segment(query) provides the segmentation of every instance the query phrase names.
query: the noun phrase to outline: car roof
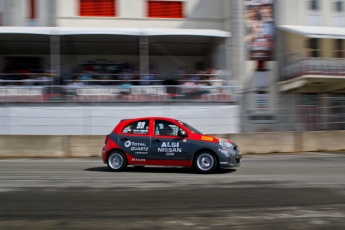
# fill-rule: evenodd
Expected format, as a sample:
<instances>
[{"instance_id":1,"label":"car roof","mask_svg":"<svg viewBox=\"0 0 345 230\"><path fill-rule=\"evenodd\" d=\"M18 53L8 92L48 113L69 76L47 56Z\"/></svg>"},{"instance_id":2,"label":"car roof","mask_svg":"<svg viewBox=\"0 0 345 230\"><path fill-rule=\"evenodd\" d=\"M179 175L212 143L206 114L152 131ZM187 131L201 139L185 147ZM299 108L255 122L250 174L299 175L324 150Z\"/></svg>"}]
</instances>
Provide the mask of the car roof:
<instances>
[{"instance_id":1,"label":"car roof","mask_svg":"<svg viewBox=\"0 0 345 230\"><path fill-rule=\"evenodd\" d=\"M122 119L121 121L137 120L141 120L154 119L159 119L172 120L177 121L177 119L172 118L168 117L158 116L151 116L149 117L142 117L132 118Z\"/></svg>"}]
</instances>

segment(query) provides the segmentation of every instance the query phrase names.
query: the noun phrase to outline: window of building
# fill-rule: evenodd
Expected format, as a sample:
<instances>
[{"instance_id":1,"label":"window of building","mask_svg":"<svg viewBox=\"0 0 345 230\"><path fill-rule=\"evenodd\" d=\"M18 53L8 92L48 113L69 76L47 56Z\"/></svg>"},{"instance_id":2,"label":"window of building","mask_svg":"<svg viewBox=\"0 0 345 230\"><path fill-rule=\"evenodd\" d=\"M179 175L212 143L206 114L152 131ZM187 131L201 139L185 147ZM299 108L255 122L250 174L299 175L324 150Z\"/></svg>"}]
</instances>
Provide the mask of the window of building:
<instances>
[{"instance_id":1,"label":"window of building","mask_svg":"<svg viewBox=\"0 0 345 230\"><path fill-rule=\"evenodd\" d=\"M36 0L28 0L28 18L31 19L35 19L36 17Z\"/></svg>"},{"instance_id":2,"label":"window of building","mask_svg":"<svg viewBox=\"0 0 345 230\"><path fill-rule=\"evenodd\" d=\"M122 133L127 134L148 134L149 130L149 120L141 120L139 121L133 122L127 125L122 131Z\"/></svg>"},{"instance_id":3,"label":"window of building","mask_svg":"<svg viewBox=\"0 0 345 230\"><path fill-rule=\"evenodd\" d=\"M335 41L334 39L335 47L335 57L338 58L344 58L345 49L344 48L344 40L340 39L336 39Z\"/></svg>"},{"instance_id":4,"label":"window of building","mask_svg":"<svg viewBox=\"0 0 345 230\"><path fill-rule=\"evenodd\" d=\"M344 0L334 0L330 3L332 3L332 26L337 27L344 27L345 25L345 19L344 4Z\"/></svg>"},{"instance_id":5,"label":"window of building","mask_svg":"<svg viewBox=\"0 0 345 230\"><path fill-rule=\"evenodd\" d=\"M335 1L333 3L333 11L336 12L343 12L344 8L343 10L343 1L339 0Z\"/></svg>"},{"instance_id":6,"label":"window of building","mask_svg":"<svg viewBox=\"0 0 345 230\"><path fill-rule=\"evenodd\" d=\"M309 10L313 11L317 11L320 10L319 5L319 0L310 0L309 3Z\"/></svg>"},{"instance_id":7,"label":"window of building","mask_svg":"<svg viewBox=\"0 0 345 230\"><path fill-rule=\"evenodd\" d=\"M155 18L183 18L183 2L179 1L160 1L150 0L147 2L148 10L147 8L148 16L148 17Z\"/></svg>"},{"instance_id":8,"label":"window of building","mask_svg":"<svg viewBox=\"0 0 345 230\"><path fill-rule=\"evenodd\" d=\"M307 56L310 57L320 57L321 53L320 48L320 40L317 38L311 38L307 40L307 47L306 45L307 51Z\"/></svg>"},{"instance_id":9,"label":"window of building","mask_svg":"<svg viewBox=\"0 0 345 230\"><path fill-rule=\"evenodd\" d=\"M110 17L115 17L116 15L116 1L114 0L79 0L79 15L82 16L91 16Z\"/></svg>"},{"instance_id":10,"label":"window of building","mask_svg":"<svg viewBox=\"0 0 345 230\"><path fill-rule=\"evenodd\" d=\"M307 18L307 25L312 26L320 26L321 24L321 14L320 1L318 0L307 0L308 4L307 3L308 12L306 16Z\"/></svg>"}]
</instances>

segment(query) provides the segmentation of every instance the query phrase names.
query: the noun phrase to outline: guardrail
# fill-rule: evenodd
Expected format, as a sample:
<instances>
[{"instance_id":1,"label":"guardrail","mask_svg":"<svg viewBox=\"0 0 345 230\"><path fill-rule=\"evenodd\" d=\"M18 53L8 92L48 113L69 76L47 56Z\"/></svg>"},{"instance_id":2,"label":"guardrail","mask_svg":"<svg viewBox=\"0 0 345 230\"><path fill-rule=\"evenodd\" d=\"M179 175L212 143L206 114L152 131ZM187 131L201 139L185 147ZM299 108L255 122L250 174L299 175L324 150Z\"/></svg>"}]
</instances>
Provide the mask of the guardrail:
<instances>
[{"instance_id":1,"label":"guardrail","mask_svg":"<svg viewBox=\"0 0 345 230\"><path fill-rule=\"evenodd\" d=\"M0 102L70 102L158 102L181 101L190 102L188 101L199 102L235 102L234 92L235 88L231 86L166 86L158 85L136 86L123 84L123 85L104 86L100 85L81 86L77 85L63 86L4 86L0 87Z\"/></svg>"}]
</instances>

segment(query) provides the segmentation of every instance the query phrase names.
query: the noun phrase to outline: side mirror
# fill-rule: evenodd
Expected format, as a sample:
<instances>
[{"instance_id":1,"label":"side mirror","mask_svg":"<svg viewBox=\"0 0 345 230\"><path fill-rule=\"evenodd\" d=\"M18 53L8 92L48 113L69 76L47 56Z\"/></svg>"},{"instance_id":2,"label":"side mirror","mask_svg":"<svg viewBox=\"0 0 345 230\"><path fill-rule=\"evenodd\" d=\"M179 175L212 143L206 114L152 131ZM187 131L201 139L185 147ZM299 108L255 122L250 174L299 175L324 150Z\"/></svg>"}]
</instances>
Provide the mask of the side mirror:
<instances>
[{"instance_id":1,"label":"side mirror","mask_svg":"<svg viewBox=\"0 0 345 230\"><path fill-rule=\"evenodd\" d=\"M178 132L178 136L184 137L188 136L186 132L185 131L180 129Z\"/></svg>"}]
</instances>

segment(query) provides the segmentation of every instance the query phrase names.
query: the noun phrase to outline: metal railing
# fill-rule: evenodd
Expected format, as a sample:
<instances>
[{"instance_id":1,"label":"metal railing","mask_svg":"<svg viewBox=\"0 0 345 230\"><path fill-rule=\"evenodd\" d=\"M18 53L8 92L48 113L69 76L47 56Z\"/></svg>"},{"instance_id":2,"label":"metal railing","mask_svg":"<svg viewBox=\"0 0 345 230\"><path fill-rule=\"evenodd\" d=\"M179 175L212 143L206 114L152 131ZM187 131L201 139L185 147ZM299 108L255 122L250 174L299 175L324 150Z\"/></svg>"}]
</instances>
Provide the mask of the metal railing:
<instances>
[{"instance_id":1,"label":"metal railing","mask_svg":"<svg viewBox=\"0 0 345 230\"><path fill-rule=\"evenodd\" d=\"M281 80L287 80L291 79L305 75L322 75L341 76L345 76L345 58L305 58L292 63L287 65L282 68L281 76Z\"/></svg>"}]
</instances>

